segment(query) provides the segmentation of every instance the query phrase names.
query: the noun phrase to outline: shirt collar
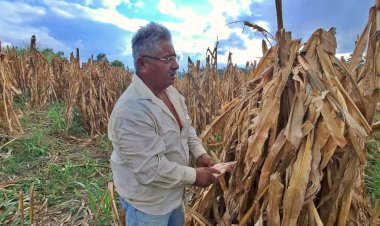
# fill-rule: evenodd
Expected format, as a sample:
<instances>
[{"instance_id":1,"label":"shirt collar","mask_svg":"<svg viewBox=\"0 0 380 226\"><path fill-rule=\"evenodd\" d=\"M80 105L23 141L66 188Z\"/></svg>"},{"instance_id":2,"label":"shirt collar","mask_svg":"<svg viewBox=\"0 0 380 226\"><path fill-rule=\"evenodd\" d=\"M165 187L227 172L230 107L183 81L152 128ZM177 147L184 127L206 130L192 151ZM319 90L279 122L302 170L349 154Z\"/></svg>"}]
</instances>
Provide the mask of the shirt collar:
<instances>
[{"instance_id":1,"label":"shirt collar","mask_svg":"<svg viewBox=\"0 0 380 226\"><path fill-rule=\"evenodd\" d=\"M135 90L138 99L146 99L150 100L168 114L175 120L175 119L174 115L170 112L169 108L165 105L163 101L154 95L154 94L146 85L137 74L133 74L132 79L132 84ZM184 120L185 116L180 109L182 109L181 104L178 98L174 98L176 95L176 90L173 86L169 86L169 87L165 89L165 91L172 103L179 117L182 124L183 125L185 124Z\"/></svg>"},{"instance_id":2,"label":"shirt collar","mask_svg":"<svg viewBox=\"0 0 380 226\"><path fill-rule=\"evenodd\" d=\"M156 96L154 94L141 79L135 72L132 77L132 83L138 96L138 99L149 99L155 102L159 100L161 100ZM171 96L173 91L174 87L170 86L164 90L168 96Z\"/></svg>"},{"instance_id":3,"label":"shirt collar","mask_svg":"<svg viewBox=\"0 0 380 226\"><path fill-rule=\"evenodd\" d=\"M134 86L138 99L147 99L154 100L157 98L154 94L146 85L137 74L133 74L132 79L132 85Z\"/></svg>"}]
</instances>

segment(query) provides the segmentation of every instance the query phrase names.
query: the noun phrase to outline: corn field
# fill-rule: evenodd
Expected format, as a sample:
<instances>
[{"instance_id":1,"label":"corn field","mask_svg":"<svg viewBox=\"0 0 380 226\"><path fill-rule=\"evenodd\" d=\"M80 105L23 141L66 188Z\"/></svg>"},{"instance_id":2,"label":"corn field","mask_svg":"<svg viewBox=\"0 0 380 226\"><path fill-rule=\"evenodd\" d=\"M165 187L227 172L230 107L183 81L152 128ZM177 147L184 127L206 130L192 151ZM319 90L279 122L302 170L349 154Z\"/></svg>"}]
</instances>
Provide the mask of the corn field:
<instances>
[{"instance_id":1,"label":"corn field","mask_svg":"<svg viewBox=\"0 0 380 226\"><path fill-rule=\"evenodd\" d=\"M327 31L318 28L305 44L291 37L291 33L286 31L280 25L276 37L276 44L268 50L263 44L263 58L257 63L247 63L245 70L233 64L230 54L227 66L221 75L217 69L217 45L212 51L207 49L206 64L201 67L198 60L195 64L188 58L188 69L181 78L177 79L175 85L185 98L193 124L214 159L221 162L238 161L234 171L218 178L218 182L205 189L193 188L186 216L186 225L379 225L380 204L374 211L365 195L364 173L367 157L365 143L373 128L372 124L378 101L378 94L380 70L380 45L379 41L380 21L379 2L377 10L370 8L368 22L357 42L349 60L335 58L337 45L334 28ZM81 113L82 124L91 139L106 133L109 116L117 99L130 83L133 72L109 66L106 62L96 62L91 59L81 65L79 51L71 54L68 60L55 57L50 63L36 48L36 37L32 36L29 51L20 51L16 48L0 49L0 135L7 134L17 135L24 132L19 120L24 112L13 105L16 98L24 95L30 98L28 104L30 108L39 108L58 102L64 102L66 107L65 117L69 125L73 122L75 108ZM114 202L113 213L118 215Z\"/></svg>"},{"instance_id":2,"label":"corn field","mask_svg":"<svg viewBox=\"0 0 380 226\"><path fill-rule=\"evenodd\" d=\"M188 70L181 79L177 79L175 85L182 95L186 97L186 103L188 107L193 124L198 133L202 132L212 121L219 112L222 105L227 103L239 95L241 91L240 86L246 82L250 73L254 70L255 66L256 65L247 63L245 70L242 70L232 63L231 54L228 60L227 66L222 75L219 75L217 69L217 45L212 52L208 49L207 53L211 53L206 57L206 64L204 68L200 68L200 60L195 65L189 58L188 63Z\"/></svg>"},{"instance_id":3,"label":"corn field","mask_svg":"<svg viewBox=\"0 0 380 226\"><path fill-rule=\"evenodd\" d=\"M2 50L1 55L0 67L1 79L1 95L0 99L1 103L0 118L2 123L0 125L0 133L18 133L22 131L19 121L20 110L14 108L12 104L15 97L22 95L30 97L29 105L33 108L38 107L43 107L49 104L61 101L65 102L67 109L65 116L68 122L68 127L72 123L73 117L73 112L75 108L79 108L83 119L83 126L92 138L106 132L108 120L111 111L116 100L131 82L132 72L127 70L110 66L104 62L95 62L91 59L86 63L81 66L79 59L79 51L78 49L75 58L72 52L69 60L61 59L57 57L53 58L50 65L46 59L35 47L35 37L33 36L31 40L30 51L24 51L20 53L16 48Z\"/></svg>"}]
</instances>

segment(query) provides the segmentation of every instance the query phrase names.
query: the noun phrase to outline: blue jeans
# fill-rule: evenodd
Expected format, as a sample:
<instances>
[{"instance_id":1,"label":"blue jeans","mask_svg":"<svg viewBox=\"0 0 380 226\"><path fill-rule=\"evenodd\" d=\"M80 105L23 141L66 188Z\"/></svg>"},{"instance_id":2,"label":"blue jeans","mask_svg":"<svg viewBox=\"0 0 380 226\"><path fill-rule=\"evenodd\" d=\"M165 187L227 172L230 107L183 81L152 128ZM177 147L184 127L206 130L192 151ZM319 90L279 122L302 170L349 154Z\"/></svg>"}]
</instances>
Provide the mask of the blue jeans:
<instances>
[{"instance_id":1,"label":"blue jeans","mask_svg":"<svg viewBox=\"0 0 380 226\"><path fill-rule=\"evenodd\" d=\"M167 214L163 215L151 215L138 210L127 202L125 199L121 199L121 207L125 210L126 214L126 225L129 226L184 226L184 213L182 209L182 205Z\"/></svg>"}]
</instances>

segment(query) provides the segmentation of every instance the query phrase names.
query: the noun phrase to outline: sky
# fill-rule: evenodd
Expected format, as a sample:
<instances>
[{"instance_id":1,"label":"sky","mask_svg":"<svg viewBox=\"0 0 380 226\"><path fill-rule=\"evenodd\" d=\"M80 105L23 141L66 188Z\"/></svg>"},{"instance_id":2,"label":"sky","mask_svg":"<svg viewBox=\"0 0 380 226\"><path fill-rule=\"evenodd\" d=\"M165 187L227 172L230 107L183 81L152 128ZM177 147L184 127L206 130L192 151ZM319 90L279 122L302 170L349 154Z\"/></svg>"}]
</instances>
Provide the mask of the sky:
<instances>
[{"instance_id":1,"label":"sky","mask_svg":"<svg viewBox=\"0 0 380 226\"><path fill-rule=\"evenodd\" d=\"M187 58L189 57L194 61L201 60L203 66L207 48L213 49L218 40L218 64L221 68L227 61L229 52L232 52L232 62L241 66L259 59L262 55L261 44L263 38L262 34L248 27L244 27L242 21L247 21L261 26L274 36L277 28L275 0L134 0L32 0L16 1L0 0L0 39L2 47L9 46L25 47L29 45L31 36L36 35L38 48L52 48L55 52L63 51L67 57L79 47L82 62L87 61L92 55L95 59L99 53L105 53L109 61L118 60L122 61L126 67L134 70L131 47L131 39L137 30L151 21L158 22L167 27L172 33L173 45L180 58L180 70L187 71ZM337 55L348 55L353 52L355 41L363 30L367 22L369 8L375 4L375 0L282 0L284 28L292 33L292 38L296 38L305 43L317 28L328 30L332 27L336 27Z\"/></svg>"}]
</instances>

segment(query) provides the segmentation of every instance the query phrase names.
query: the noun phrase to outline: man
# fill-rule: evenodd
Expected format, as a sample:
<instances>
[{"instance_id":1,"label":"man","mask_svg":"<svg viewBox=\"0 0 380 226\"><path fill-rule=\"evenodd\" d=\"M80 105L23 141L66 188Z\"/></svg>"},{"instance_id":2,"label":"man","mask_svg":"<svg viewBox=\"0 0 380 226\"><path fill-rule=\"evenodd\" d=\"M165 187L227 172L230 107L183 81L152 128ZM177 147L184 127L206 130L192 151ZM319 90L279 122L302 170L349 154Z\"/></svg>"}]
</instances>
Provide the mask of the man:
<instances>
[{"instance_id":1,"label":"man","mask_svg":"<svg viewBox=\"0 0 380 226\"><path fill-rule=\"evenodd\" d=\"M121 198L122 206L127 212L127 226L149 225L160 226L179 226L184 224L183 201L185 186L191 184L205 188L216 181L214 174L220 174L218 170L210 168L214 163L203 147L192 126L183 98L173 86L178 67L178 58L172 44L171 35L167 28L159 24L151 22L137 31L132 40L132 49L136 73L133 75L131 84L118 100L112 112L109 123L108 134L114 148L111 158L111 164L115 186ZM198 168L189 167L190 154L195 158Z\"/></svg>"}]
</instances>

